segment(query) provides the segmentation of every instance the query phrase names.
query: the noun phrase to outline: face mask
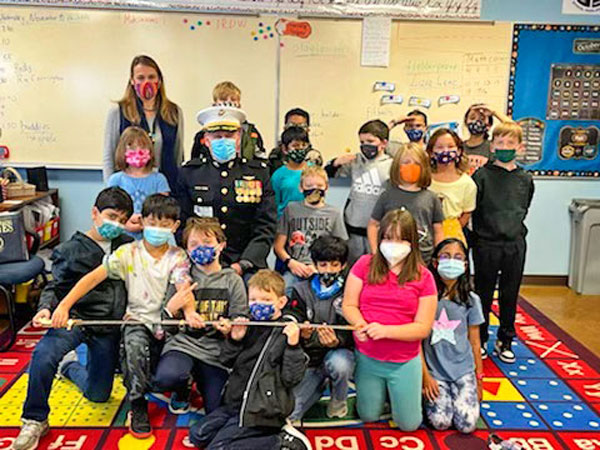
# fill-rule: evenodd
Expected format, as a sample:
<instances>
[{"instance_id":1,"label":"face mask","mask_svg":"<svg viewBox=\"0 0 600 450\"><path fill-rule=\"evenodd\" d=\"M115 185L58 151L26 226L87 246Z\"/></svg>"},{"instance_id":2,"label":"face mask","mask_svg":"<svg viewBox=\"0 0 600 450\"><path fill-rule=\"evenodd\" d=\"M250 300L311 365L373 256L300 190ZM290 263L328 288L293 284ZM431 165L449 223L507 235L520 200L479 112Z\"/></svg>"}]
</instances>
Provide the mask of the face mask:
<instances>
[{"instance_id":1,"label":"face mask","mask_svg":"<svg viewBox=\"0 0 600 450\"><path fill-rule=\"evenodd\" d=\"M405 130L405 132L408 138L411 142L417 142L421 140L424 134L424 131L420 129L407 129L409 130Z\"/></svg>"},{"instance_id":2,"label":"face mask","mask_svg":"<svg viewBox=\"0 0 600 450\"><path fill-rule=\"evenodd\" d=\"M402 164L400 167L400 176L403 181L407 183L412 184L417 183L421 175L421 166L418 164L411 163L409 164Z\"/></svg>"},{"instance_id":3,"label":"face mask","mask_svg":"<svg viewBox=\"0 0 600 450\"><path fill-rule=\"evenodd\" d=\"M192 250L189 254L190 258L194 264L201 265L207 265L212 263L216 258L216 247L207 246L199 245L192 249Z\"/></svg>"},{"instance_id":4,"label":"face mask","mask_svg":"<svg viewBox=\"0 0 600 450\"><path fill-rule=\"evenodd\" d=\"M316 189L311 189L303 190L303 194L308 203L312 205L315 205L321 202L321 200L325 195L325 191L324 189L320 189L314 188Z\"/></svg>"},{"instance_id":5,"label":"face mask","mask_svg":"<svg viewBox=\"0 0 600 450\"><path fill-rule=\"evenodd\" d=\"M382 254L388 262L391 267L395 266L406 258L410 254L411 250L411 246L408 244L400 242L388 241L382 241L379 246L379 248Z\"/></svg>"},{"instance_id":6,"label":"face mask","mask_svg":"<svg viewBox=\"0 0 600 450\"><path fill-rule=\"evenodd\" d=\"M275 306L270 303L251 303L249 306L250 314L253 320L260 321L267 321L271 319L275 313Z\"/></svg>"},{"instance_id":7,"label":"face mask","mask_svg":"<svg viewBox=\"0 0 600 450\"><path fill-rule=\"evenodd\" d=\"M146 100L150 100L155 97L155 96L158 91L158 82L153 82L148 81L141 83L135 83L135 89L138 96L142 99Z\"/></svg>"},{"instance_id":8,"label":"face mask","mask_svg":"<svg viewBox=\"0 0 600 450\"><path fill-rule=\"evenodd\" d=\"M516 155L516 150L514 149L495 149L494 152L495 158L504 163L507 163L515 159Z\"/></svg>"},{"instance_id":9,"label":"face mask","mask_svg":"<svg viewBox=\"0 0 600 450\"><path fill-rule=\"evenodd\" d=\"M332 285L334 283L340 278L341 272L335 272L333 273L328 272L324 273L319 273L318 276L320 280L320 283L328 287Z\"/></svg>"},{"instance_id":10,"label":"face mask","mask_svg":"<svg viewBox=\"0 0 600 450\"><path fill-rule=\"evenodd\" d=\"M212 140L210 143L211 153L215 161L219 163L225 163L230 161L234 159L236 155L236 140L231 138L219 138L221 139Z\"/></svg>"},{"instance_id":11,"label":"face mask","mask_svg":"<svg viewBox=\"0 0 600 450\"><path fill-rule=\"evenodd\" d=\"M467 125L468 131L469 129L470 134L475 135L480 135L484 134L487 130L487 127L483 120L479 119L475 120L477 121L469 122Z\"/></svg>"},{"instance_id":12,"label":"face mask","mask_svg":"<svg viewBox=\"0 0 600 450\"><path fill-rule=\"evenodd\" d=\"M297 124L293 123L289 122L291 123L286 123L284 126L284 130L294 127L300 128L305 130L308 129L308 125L304 123L302 124Z\"/></svg>"},{"instance_id":13,"label":"face mask","mask_svg":"<svg viewBox=\"0 0 600 450\"><path fill-rule=\"evenodd\" d=\"M301 149L288 149L287 153L287 157L292 161L296 163L302 163L305 159L310 147L308 146Z\"/></svg>"},{"instance_id":14,"label":"face mask","mask_svg":"<svg viewBox=\"0 0 600 450\"><path fill-rule=\"evenodd\" d=\"M465 266L465 262L453 259L446 259L439 261L437 270L440 276L445 279L450 280L454 280L464 274L466 269Z\"/></svg>"},{"instance_id":15,"label":"face mask","mask_svg":"<svg viewBox=\"0 0 600 450\"><path fill-rule=\"evenodd\" d=\"M151 157L150 150L146 149L129 149L125 151L125 160L127 164L132 167L139 168L145 167L148 162L150 161Z\"/></svg>"},{"instance_id":16,"label":"face mask","mask_svg":"<svg viewBox=\"0 0 600 450\"><path fill-rule=\"evenodd\" d=\"M361 152L365 157L366 158L370 160L374 159L378 154L379 149L377 145L369 144L361 144L360 146L360 150Z\"/></svg>"},{"instance_id":17,"label":"face mask","mask_svg":"<svg viewBox=\"0 0 600 450\"><path fill-rule=\"evenodd\" d=\"M343 278L340 272L335 273L318 274L318 276L314 276L311 281L311 287L318 299L323 300L329 299L341 292L343 285ZM325 281L330 282L327 285Z\"/></svg>"},{"instance_id":18,"label":"face mask","mask_svg":"<svg viewBox=\"0 0 600 450\"><path fill-rule=\"evenodd\" d=\"M445 165L453 162L457 163L460 162L460 157L458 156L458 152L454 151L442 151L444 152L433 153L432 160L439 164Z\"/></svg>"},{"instance_id":19,"label":"face mask","mask_svg":"<svg viewBox=\"0 0 600 450\"><path fill-rule=\"evenodd\" d=\"M168 242L173 236L172 232L170 228L154 227L144 227L143 232L143 237L151 246L158 247Z\"/></svg>"},{"instance_id":20,"label":"face mask","mask_svg":"<svg viewBox=\"0 0 600 450\"><path fill-rule=\"evenodd\" d=\"M116 238L122 234L125 230L124 226L117 222L106 219L103 219L101 226L96 226L97 231L103 239L108 240L112 240Z\"/></svg>"}]
</instances>

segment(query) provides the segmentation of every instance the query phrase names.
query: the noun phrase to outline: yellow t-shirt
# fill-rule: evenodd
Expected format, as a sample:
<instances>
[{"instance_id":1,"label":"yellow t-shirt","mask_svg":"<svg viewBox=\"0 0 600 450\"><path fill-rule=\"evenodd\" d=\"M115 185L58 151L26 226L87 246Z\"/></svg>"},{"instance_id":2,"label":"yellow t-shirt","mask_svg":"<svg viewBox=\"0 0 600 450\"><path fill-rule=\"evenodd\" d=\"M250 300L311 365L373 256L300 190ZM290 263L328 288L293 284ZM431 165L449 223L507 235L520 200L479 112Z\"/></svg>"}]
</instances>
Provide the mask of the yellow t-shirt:
<instances>
[{"instance_id":1,"label":"yellow t-shirt","mask_svg":"<svg viewBox=\"0 0 600 450\"><path fill-rule=\"evenodd\" d=\"M446 219L453 218L459 218L464 212L468 213L474 211L476 205L477 187L475 183L468 174L463 173L458 180L451 182L439 182L432 179L430 189L437 194L442 204L442 208Z\"/></svg>"}]
</instances>

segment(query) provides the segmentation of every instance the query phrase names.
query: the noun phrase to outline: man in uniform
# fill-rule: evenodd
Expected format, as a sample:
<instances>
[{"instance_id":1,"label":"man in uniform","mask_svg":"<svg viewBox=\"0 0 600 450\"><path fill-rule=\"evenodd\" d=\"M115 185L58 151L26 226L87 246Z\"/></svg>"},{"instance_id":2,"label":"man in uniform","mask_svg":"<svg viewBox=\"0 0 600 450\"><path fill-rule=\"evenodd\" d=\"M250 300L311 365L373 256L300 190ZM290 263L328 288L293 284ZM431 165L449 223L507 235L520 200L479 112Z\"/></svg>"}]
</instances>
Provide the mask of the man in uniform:
<instances>
[{"instance_id":1,"label":"man in uniform","mask_svg":"<svg viewBox=\"0 0 600 450\"><path fill-rule=\"evenodd\" d=\"M239 275L248 275L262 268L266 268L266 259L272 245L276 228L276 209L274 193L271 186L268 164L263 160L241 157L241 125L246 119L244 111L234 107L212 106L197 113L197 120L202 126L209 151L209 155L196 158L189 161L181 168L180 177L181 190L178 194L184 220L192 216L217 217L227 238L227 246L222 254L222 263L233 268Z\"/></svg>"}]
</instances>

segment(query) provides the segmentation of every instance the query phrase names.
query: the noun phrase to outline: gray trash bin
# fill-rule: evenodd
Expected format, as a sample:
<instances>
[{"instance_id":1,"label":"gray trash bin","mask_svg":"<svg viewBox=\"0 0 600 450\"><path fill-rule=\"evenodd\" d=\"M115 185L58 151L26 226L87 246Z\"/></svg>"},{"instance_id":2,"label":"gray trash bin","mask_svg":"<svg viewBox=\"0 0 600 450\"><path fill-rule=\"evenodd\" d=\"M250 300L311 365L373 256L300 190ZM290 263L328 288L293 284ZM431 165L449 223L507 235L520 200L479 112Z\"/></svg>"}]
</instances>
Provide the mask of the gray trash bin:
<instances>
[{"instance_id":1,"label":"gray trash bin","mask_svg":"<svg viewBox=\"0 0 600 450\"><path fill-rule=\"evenodd\" d=\"M593 295L600 294L600 200L594 199L573 199L569 208L571 219L571 236L568 286L579 294Z\"/></svg>"}]
</instances>

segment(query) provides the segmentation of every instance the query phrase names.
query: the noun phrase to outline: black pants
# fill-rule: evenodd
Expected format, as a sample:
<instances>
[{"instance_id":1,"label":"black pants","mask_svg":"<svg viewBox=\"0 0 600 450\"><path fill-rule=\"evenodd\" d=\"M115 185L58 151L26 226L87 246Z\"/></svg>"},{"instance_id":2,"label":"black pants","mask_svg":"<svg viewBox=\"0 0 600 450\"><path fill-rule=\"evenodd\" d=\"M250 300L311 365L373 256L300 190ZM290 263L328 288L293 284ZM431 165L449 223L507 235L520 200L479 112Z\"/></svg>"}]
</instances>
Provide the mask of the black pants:
<instances>
[{"instance_id":1,"label":"black pants","mask_svg":"<svg viewBox=\"0 0 600 450\"><path fill-rule=\"evenodd\" d=\"M206 416L190 428L189 435L190 442L196 446L208 450L246 450L250 449L271 450L279 450L281 446L280 428L250 427L239 427L239 410L226 406L221 406Z\"/></svg>"},{"instance_id":2,"label":"black pants","mask_svg":"<svg viewBox=\"0 0 600 450\"><path fill-rule=\"evenodd\" d=\"M517 302L524 269L526 246L524 238L517 241L497 242L478 241L473 249L473 257L475 273L475 289L481 299L485 322L480 327L480 335L482 344L488 341L489 315L491 311L493 296L499 272L499 294L500 326L497 337L503 342L510 341L515 337L515 321Z\"/></svg>"},{"instance_id":3,"label":"black pants","mask_svg":"<svg viewBox=\"0 0 600 450\"><path fill-rule=\"evenodd\" d=\"M163 341L156 339L149 329L142 325L133 325L129 326L124 326L122 334L123 344L121 350L121 356L124 384L127 390L128 400L133 401L143 398L146 393L151 391L151 387L152 375L155 370L159 360L163 345Z\"/></svg>"}]
</instances>

